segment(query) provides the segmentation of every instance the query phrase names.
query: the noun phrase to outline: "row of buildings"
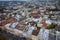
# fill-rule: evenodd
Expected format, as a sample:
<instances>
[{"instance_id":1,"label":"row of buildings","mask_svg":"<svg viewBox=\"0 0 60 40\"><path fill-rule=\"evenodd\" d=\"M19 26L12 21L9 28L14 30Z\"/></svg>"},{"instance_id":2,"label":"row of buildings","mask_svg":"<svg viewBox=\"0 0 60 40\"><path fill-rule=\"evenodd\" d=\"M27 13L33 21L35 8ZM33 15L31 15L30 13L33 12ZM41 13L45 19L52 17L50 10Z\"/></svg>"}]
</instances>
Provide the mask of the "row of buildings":
<instances>
[{"instance_id":1,"label":"row of buildings","mask_svg":"<svg viewBox=\"0 0 60 40\"><path fill-rule=\"evenodd\" d=\"M15 1L12 5L6 7L4 8L6 9L2 8L4 12L0 12L0 16L2 20L0 20L0 26L3 30L7 30L6 31L16 35L21 35L25 36L27 40L60 40L60 37L59 39L60 36L59 37L60 32L60 28L59 30L60 26L60 8L59 10L56 6L58 5L54 5L57 3L53 2L55 3L50 3L45 5L42 3L31 3L23 2L25 3L21 2L17 2L16 4ZM13 3L11 2L7 3L9 4ZM15 3L15 6L14 4ZM14 6L13 7L13 5L14 5ZM3 15L3 16L2 17L2 15ZM5 18L5 19L4 20L4 18Z\"/></svg>"}]
</instances>

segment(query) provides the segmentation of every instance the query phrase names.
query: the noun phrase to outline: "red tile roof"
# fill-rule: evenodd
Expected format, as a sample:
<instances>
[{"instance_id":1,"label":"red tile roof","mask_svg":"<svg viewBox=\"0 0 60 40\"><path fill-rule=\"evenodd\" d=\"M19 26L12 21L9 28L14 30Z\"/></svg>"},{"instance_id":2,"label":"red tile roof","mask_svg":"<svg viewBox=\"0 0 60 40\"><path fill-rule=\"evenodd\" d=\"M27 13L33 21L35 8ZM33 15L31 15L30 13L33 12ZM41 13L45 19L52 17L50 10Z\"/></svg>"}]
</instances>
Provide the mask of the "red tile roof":
<instances>
[{"instance_id":1,"label":"red tile roof","mask_svg":"<svg viewBox=\"0 0 60 40\"><path fill-rule=\"evenodd\" d=\"M36 18L40 16L40 12L35 10L36 11L32 11L30 15L34 18Z\"/></svg>"},{"instance_id":2,"label":"red tile roof","mask_svg":"<svg viewBox=\"0 0 60 40\"><path fill-rule=\"evenodd\" d=\"M22 25L20 25L18 24L15 28L22 31L24 30L26 26Z\"/></svg>"},{"instance_id":3,"label":"red tile roof","mask_svg":"<svg viewBox=\"0 0 60 40\"><path fill-rule=\"evenodd\" d=\"M0 23L0 26L3 26L16 20L14 18L10 18Z\"/></svg>"},{"instance_id":4,"label":"red tile roof","mask_svg":"<svg viewBox=\"0 0 60 40\"><path fill-rule=\"evenodd\" d=\"M33 30L32 35L33 35L37 36L39 32L39 30Z\"/></svg>"},{"instance_id":5,"label":"red tile roof","mask_svg":"<svg viewBox=\"0 0 60 40\"><path fill-rule=\"evenodd\" d=\"M47 27L47 25L45 21L47 20L43 19L41 19L43 20L39 23L43 25L41 26Z\"/></svg>"}]
</instances>

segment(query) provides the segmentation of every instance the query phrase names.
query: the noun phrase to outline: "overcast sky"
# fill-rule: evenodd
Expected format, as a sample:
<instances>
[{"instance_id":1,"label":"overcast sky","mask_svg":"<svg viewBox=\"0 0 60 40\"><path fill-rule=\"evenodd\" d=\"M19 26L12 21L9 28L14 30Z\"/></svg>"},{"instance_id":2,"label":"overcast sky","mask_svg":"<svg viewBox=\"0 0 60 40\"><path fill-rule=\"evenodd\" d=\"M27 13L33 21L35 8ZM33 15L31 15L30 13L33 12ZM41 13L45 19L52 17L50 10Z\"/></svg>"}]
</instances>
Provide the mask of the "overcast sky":
<instances>
[{"instance_id":1,"label":"overcast sky","mask_svg":"<svg viewBox=\"0 0 60 40\"><path fill-rule=\"evenodd\" d=\"M14 1L12 0L0 0L1 1ZM28 1L26 0L13 0L16 1Z\"/></svg>"},{"instance_id":2,"label":"overcast sky","mask_svg":"<svg viewBox=\"0 0 60 40\"><path fill-rule=\"evenodd\" d=\"M33 0L14 0L14 1L33 1ZM0 1L13 1L13 0L0 0ZM46 0L40 0L40 1L46 1ZM53 1L53 0L49 0L49 1ZM37 1L37 0L34 0L34 1ZM55 0L54 0L55 1ZM57 1L58 1L58 0Z\"/></svg>"}]
</instances>

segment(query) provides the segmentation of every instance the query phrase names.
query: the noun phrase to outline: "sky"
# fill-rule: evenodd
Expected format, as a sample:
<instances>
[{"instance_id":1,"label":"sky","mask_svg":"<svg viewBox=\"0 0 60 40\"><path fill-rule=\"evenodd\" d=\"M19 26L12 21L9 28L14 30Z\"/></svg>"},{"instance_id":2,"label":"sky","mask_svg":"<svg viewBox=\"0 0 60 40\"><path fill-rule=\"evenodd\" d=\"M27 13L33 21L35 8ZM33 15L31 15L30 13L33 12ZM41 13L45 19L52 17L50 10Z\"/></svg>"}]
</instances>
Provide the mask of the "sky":
<instances>
[{"instance_id":1,"label":"sky","mask_svg":"<svg viewBox=\"0 0 60 40\"><path fill-rule=\"evenodd\" d=\"M0 0L1 1L14 1L12 0ZM28 1L26 0L13 0L16 1Z\"/></svg>"},{"instance_id":2,"label":"sky","mask_svg":"<svg viewBox=\"0 0 60 40\"><path fill-rule=\"evenodd\" d=\"M13 0L16 1L34 1L32 0ZM14 1L12 0L0 0L1 1ZM38 0L40 1L47 1L45 0ZM50 0L48 1L52 1L54 0ZM33 0L36 1L37 1L37 0Z\"/></svg>"}]
</instances>

